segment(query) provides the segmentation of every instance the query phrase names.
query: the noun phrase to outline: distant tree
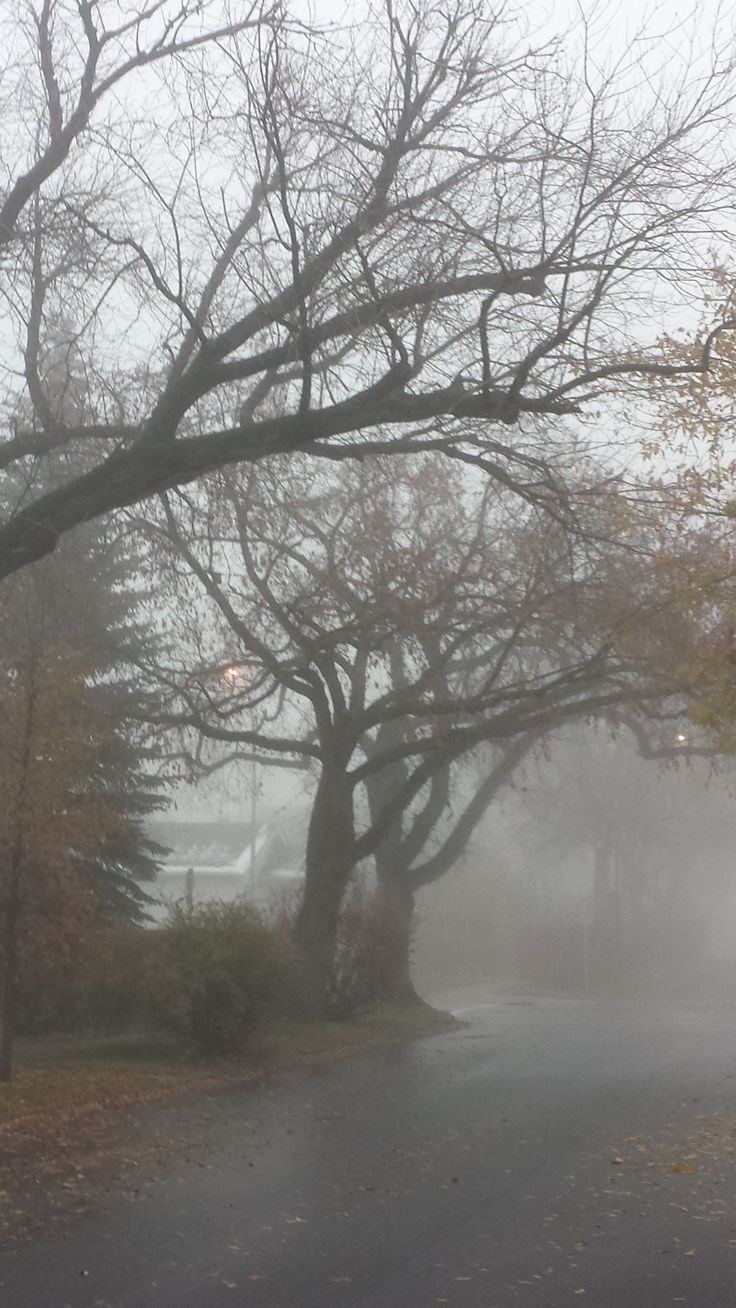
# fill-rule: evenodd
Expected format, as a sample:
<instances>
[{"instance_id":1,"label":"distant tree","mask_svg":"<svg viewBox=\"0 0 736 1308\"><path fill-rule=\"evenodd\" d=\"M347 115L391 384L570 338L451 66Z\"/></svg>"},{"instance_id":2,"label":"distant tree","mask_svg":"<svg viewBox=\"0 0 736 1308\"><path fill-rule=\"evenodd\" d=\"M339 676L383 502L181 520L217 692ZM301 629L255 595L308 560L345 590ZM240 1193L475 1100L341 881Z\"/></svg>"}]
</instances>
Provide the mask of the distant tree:
<instances>
[{"instance_id":1,"label":"distant tree","mask_svg":"<svg viewBox=\"0 0 736 1308\"><path fill-rule=\"evenodd\" d=\"M558 41L531 38L524 5L490 9L471 1L359 4L348 25L311 28L277 4L223 6L216 0L142 0L128 8L87 0L33 0L6 8L1 102L0 295L4 305L8 429L0 445L0 469L44 461L55 474L5 506L0 531L0 577L52 552L61 536L80 524L225 466L308 449L317 457L341 458L433 448L483 469L489 478L567 513L571 507L556 465L579 439L563 422L617 394L628 418L638 377L698 376L708 369L718 321L690 358L674 362L658 344L662 322L699 297L733 189L734 48L726 26L704 36L700 11L693 9L691 42L671 43L664 61L661 25L638 32L620 60L599 48L584 18ZM83 420L55 414L43 382L43 352L60 308L73 315L90 398ZM21 392L32 413L19 422Z\"/></svg>"}]
</instances>

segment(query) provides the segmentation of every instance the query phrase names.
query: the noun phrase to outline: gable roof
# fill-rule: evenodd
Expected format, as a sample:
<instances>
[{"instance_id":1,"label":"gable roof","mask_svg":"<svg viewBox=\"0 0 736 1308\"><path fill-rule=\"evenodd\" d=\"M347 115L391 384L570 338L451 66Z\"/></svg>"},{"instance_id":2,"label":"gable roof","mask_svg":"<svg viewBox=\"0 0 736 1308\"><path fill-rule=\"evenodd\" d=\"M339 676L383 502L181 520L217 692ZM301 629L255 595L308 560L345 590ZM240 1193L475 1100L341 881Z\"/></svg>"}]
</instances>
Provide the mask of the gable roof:
<instances>
[{"instance_id":1,"label":"gable roof","mask_svg":"<svg viewBox=\"0 0 736 1308\"><path fill-rule=\"evenodd\" d=\"M235 870L245 852L250 850L252 828L250 823L220 821L187 821L160 819L149 822L148 828L154 840L170 851L160 859L162 870L188 869ZM257 828L256 837L259 844L263 841Z\"/></svg>"}]
</instances>

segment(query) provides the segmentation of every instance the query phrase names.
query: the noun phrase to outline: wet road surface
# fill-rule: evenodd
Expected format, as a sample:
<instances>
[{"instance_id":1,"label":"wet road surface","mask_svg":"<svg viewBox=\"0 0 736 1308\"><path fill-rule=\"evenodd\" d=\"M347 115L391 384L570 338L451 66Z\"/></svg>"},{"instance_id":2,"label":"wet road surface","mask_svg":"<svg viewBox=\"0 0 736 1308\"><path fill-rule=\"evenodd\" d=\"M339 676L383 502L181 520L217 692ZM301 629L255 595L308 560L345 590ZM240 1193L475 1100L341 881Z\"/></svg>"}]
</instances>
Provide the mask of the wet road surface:
<instances>
[{"instance_id":1,"label":"wet road surface","mask_svg":"<svg viewBox=\"0 0 736 1308\"><path fill-rule=\"evenodd\" d=\"M562 1308L658 1308L662 1305L720 1308L736 1305L736 1013L588 1000L495 999L476 993L458 1001L465 1028L400 1048L295 1077L269 1089L229 1091L192 1106L159 1112L158 1128L189 1141L161 1170L142 1171L135 1187L82 1218L0 1254L1 1308L425 1308Z\"/></svg>"}]
</instances>

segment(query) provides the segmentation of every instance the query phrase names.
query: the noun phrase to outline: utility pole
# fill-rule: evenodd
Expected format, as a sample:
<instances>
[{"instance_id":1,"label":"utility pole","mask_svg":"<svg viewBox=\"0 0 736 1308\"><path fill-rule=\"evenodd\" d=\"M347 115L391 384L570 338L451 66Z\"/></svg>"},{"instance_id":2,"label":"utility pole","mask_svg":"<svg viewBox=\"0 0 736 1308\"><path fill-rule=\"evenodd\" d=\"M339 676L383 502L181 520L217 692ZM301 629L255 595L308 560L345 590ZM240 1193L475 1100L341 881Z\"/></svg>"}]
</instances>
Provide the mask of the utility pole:
<instances>
[{"instance_id":1,"label":"utility pole","mask_svg":"<svg viewBox=\"0 0 736 1308\"><path fill-rule=\"evenodd\" d=\"M257 825L257 763L253 758L251 770L251 889L254 901L258 904L258 879L256 863L257 851L256 845Z\"/></svg>"}]
</instances>

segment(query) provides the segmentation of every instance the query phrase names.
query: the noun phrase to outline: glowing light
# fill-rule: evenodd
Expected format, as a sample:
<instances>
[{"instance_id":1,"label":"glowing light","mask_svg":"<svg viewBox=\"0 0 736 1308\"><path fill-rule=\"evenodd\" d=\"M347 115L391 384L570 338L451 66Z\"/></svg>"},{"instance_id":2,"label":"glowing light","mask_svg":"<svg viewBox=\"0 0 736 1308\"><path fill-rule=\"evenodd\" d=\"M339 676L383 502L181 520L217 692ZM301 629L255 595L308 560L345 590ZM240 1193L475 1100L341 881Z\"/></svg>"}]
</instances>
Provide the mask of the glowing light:
<instances>
[{"instance_id":1,"label":"glowing light","mask_svg":"<svg viewBox=\"0 0 736 1308\"><path fill-rule=\"evenodd\" d=\"M676 739L677 743L682 744L686 744L689 738L684 734L677 734Z\"/></svg>"}]
</instances>

